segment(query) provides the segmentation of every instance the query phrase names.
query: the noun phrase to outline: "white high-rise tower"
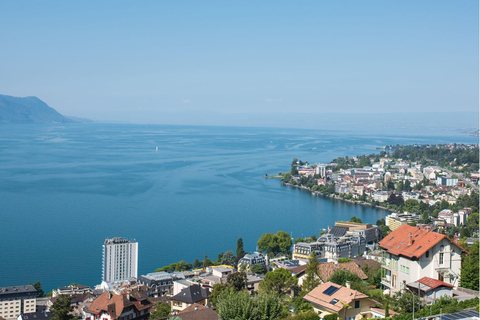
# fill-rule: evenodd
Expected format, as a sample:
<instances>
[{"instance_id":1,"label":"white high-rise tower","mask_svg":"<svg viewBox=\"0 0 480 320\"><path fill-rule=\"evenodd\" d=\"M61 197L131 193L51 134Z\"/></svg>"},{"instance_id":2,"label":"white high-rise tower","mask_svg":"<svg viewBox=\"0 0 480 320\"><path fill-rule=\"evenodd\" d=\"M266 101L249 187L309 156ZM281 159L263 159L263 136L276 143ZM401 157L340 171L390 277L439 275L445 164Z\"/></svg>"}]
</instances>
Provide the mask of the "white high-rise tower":
<instances>
[{"instance_id":1,"label":"white high-rise tower","mask_svg":"<svg viewBox=\"0 0 480 320\"><path fill-rule=\"evenodd\" d=\"M103 248L103 257L102 280L109 283L119 281L129 280L131 278L137 278L138 262L138 242L116 237L112 239L106 239Z\"/></svg>"}]
</instances>

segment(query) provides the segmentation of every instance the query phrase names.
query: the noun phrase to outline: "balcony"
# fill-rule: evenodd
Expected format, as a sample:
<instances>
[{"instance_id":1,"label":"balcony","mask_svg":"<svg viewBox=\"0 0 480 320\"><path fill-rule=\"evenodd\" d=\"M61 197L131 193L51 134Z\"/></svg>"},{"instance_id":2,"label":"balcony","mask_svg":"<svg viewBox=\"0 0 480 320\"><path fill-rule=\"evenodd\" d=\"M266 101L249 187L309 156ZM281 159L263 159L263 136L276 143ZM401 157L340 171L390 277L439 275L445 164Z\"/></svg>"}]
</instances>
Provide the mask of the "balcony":
<instances>
[{"instance_id":1,"label":"balcony","mask_svg":"<svg viewBox=\"0 0 480 320\"><path fill-rule=\"evenodd\" d=\"M381 284L389 288L391 288L391 280L386 278L382 278L381 280Z\"/></svg>"}]
</instances>

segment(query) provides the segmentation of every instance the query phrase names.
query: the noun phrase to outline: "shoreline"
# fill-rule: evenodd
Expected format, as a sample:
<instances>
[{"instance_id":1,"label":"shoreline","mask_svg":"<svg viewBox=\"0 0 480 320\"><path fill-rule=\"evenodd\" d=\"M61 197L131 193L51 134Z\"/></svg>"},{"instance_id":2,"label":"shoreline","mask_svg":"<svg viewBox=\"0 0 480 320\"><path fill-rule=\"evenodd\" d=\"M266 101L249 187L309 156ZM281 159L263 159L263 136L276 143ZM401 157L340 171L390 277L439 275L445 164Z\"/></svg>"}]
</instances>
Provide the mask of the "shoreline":
<instances>
[{"instance_id":1,"label":"shoreline","mask_svg":"<svg viewBox=\"0 0 480 320\"><path fill-rule=\"evenodd\" d=\"M312 191L308 188L307 187L289 184L290 183L281 182L282 185L300 189L307 191L308 191L314 196L321 196L327 198L344 201L353 204L358 205L369 206L375 208L380 209L391 212L396 212L393 209L381 206L376 205L372 205L371 203L364 202L357 200L353 200L345 199L339 196L332 195L327 195L322 193L318 191Z\"/></svg>"}]
</instances>

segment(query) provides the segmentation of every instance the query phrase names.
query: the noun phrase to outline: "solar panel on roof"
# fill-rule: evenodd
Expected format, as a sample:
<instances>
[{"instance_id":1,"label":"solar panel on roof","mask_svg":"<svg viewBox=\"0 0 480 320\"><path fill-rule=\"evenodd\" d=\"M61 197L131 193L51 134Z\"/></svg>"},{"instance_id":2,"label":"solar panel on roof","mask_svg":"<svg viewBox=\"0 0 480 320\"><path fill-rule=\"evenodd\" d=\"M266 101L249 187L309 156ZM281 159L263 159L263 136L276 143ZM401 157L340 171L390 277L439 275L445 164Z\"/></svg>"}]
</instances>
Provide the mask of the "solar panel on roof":
<instances>
[{"instance_id":1,"label":"solar panel on roof","mask_svg":"<svg viewBox=\"0 0 480 320\"><path fill-rule=\"evenodd\" d=\"M452 320L467 319L473 318L475 317L479 317L480 314L478 312L471 310L467 311L464 311L456 313L444 315L443 314L442 319Z\"/></svg>"},{"instance_id":2,"label":"solar panel on roof","mask_svg":"<svg viewBox=\"0 0 480 320\"><path fill-rule=\"evenodd\" d=\"M324 291L323 290L323 294L330 295L331 295L339 289L340 288L333 286L331 286L328 288Z\"/></svg>"}]
</instances>

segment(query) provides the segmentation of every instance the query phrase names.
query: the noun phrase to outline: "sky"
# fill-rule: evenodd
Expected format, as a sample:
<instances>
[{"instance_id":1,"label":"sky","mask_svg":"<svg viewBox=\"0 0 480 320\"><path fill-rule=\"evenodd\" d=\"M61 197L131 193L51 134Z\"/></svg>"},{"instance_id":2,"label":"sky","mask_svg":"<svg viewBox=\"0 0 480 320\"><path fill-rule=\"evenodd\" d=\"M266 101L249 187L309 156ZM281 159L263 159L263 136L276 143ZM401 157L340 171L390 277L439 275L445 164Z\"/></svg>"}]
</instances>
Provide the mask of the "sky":
<instances>
[{"instance_id":1,"label":"sky","mask_svg":"<svg viewBox=\"0 0 480 320\"><path fill-rule=\"evenodd\" d=\"M470 0L398 1L280 1L0 1L0 94L19 96L37 96L62 114L102 121L179 124L228 124L231 119L244 119L244 123L255 120L260 123L262 118L277 119L272 123L280 125L294 115L298 118L331 113L349 114L382 113L479 112L479 1Z\"/></svg>"}]
</instances>

